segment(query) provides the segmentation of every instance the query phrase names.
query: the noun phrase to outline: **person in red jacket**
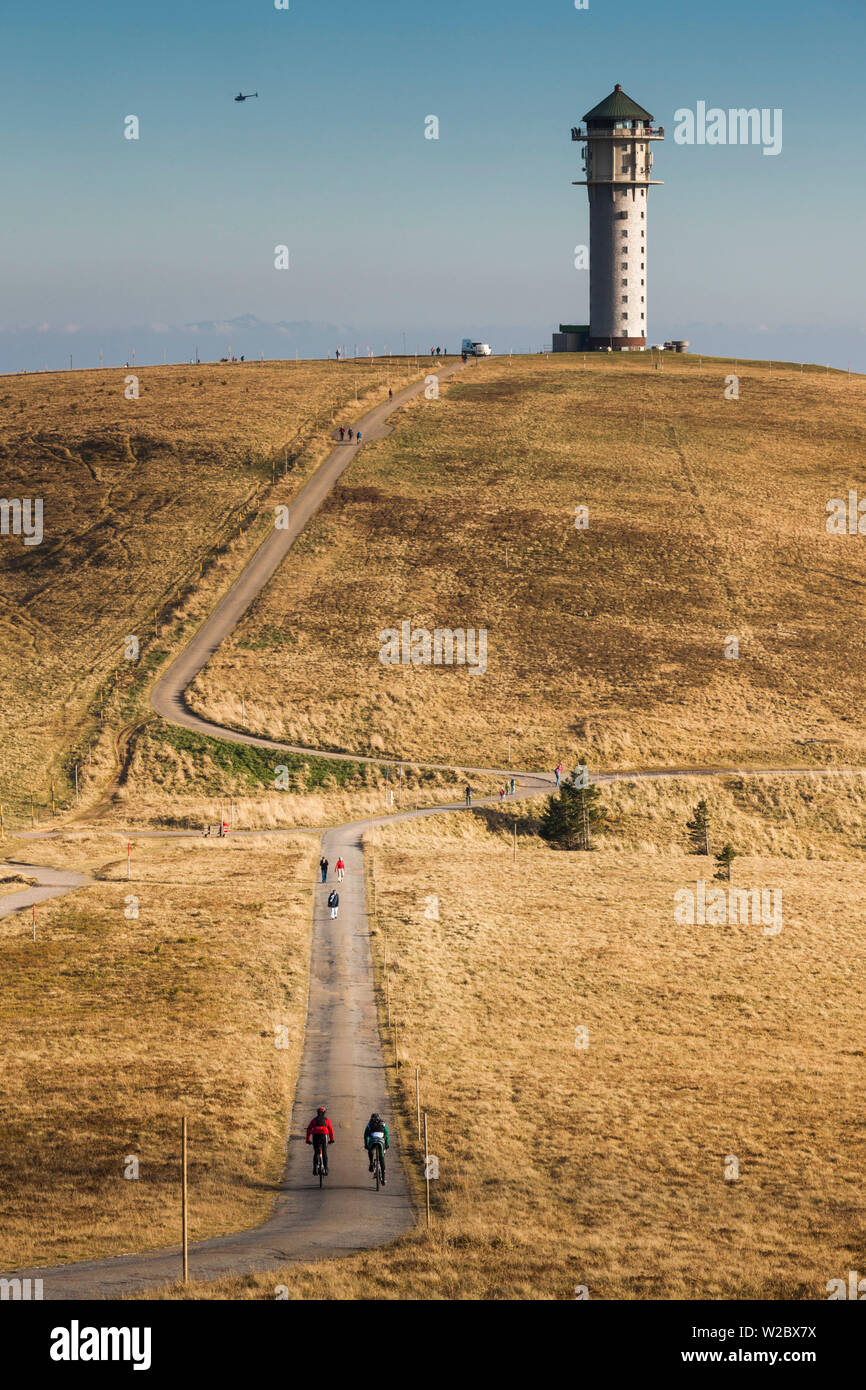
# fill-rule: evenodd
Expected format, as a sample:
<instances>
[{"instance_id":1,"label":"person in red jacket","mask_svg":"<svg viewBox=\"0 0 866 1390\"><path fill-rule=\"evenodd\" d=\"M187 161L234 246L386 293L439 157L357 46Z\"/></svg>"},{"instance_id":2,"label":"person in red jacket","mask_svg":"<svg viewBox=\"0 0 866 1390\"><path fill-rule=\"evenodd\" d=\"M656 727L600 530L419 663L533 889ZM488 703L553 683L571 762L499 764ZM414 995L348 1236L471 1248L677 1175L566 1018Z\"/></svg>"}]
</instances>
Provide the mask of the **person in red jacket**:
<instances>
[{"instance_id":1,"label":"person in red jacket","mask_svg":"<svg viewBox=\"0 0 866 1390\"><path fill-rule=\"evenodd\" d=\"M321 1150L325 1175L328 1175L328 1166L327 1145L335 1143L335 1138L333 1128L324 1106L319 1106L316 1114L308 1125L306 1135L306 1142L314 1145L313 1175L317 1176L316 1165L316 1158Z\"/></svg>"}]
</instances>

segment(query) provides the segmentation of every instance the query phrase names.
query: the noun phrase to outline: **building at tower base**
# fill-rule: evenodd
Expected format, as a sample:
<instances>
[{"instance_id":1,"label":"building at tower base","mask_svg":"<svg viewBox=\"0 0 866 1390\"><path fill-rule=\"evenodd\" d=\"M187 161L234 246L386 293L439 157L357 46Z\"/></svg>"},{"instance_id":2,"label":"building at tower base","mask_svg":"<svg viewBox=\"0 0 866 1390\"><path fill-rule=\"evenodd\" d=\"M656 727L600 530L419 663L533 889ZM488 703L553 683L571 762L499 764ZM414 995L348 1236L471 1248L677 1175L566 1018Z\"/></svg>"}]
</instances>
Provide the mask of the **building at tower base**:
<instances>
[{"instance_id":1,"label":"building at tower base","mask_svg":"<svg viewBox=\"0 0 866 1390\"><path fill-rule=\"evenodd\" d=\"M587 350L589 342L589 325L572 325L560 324L558 333L553 334L552 348L553 352L575 352Z\"/></svg>"}]
</instances>

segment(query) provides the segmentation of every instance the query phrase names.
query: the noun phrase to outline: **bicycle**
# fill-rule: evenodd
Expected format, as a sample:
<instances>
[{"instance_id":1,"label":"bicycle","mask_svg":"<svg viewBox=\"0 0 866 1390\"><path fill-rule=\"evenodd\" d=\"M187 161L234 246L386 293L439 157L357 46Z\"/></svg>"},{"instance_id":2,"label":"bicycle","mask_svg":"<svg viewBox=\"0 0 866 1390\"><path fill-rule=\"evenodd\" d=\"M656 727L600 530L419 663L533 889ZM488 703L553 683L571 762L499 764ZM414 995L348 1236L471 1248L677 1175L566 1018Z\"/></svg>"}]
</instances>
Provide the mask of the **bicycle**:
<instances>
[{"instance_id":1,"label":"bicycle","mask_svg":"<svg viewBox=\"0 0 866 1390\"><path fill-rule=\"evenodd\" d=\"M325 1158L326 1148L328 1141L327 1136L323 1136L323 1141L321 1146L317 1150L315 1158L315 1171L319 1178L319 1185L321 1190L323 1184L323 1179L325 1175Z\"/></svg>"},{"instance_id":2,"label":"bicycle","mask_svg":"<svg viewBox=\"0 0 866 1390\"><path fill-rule=\"evenodd\" d=\"M381 1142L377 1141L370 1144L373 1160L373 1172L377 1192L380 1188L380 1184L384 1177Z\"/></svg>"}]
</instances>

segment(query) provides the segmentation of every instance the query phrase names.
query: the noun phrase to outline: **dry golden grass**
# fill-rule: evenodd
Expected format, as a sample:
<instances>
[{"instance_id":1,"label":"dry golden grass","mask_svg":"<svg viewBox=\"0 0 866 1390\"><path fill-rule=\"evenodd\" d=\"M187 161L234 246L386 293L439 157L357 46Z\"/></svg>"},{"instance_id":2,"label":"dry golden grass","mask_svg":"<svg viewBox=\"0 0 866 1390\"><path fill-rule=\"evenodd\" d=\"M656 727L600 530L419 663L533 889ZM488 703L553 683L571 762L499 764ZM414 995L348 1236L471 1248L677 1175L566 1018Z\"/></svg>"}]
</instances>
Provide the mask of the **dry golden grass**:
<instances>
[{"instance_id":1,"label":"dry golden grass","mask_svg":"<svg viewBox=\"0 0 866 1390\"><path fill-rule=\"evenodd\" d=\"M17 873L0 876L0 897L8 895L13 895L22 891L25 887L34 885L37 881L35 878Z\"/></svg>"},{"instance_id":2,"label":"dry golden grass","mask_svg":"<svg viewBox=\"0 0 866 1390\"><path fill-rule=\"evenodd\" d=\"M75 760L82 761L82 789L88 797L112 771L114 733L143 707L143 687L152 680L161 660L207 614L273 519L272 506L289 499L331 446L334 420L356 418L370 402L388 393L389 364L344 364L322 361L141 368L139 400L124 399L124 369L2 378L0 382L0 452L4 496L44 499L43 544L28 548L20 537L0 537L0 693L4 730L0 755L0 799L8 822L29 820L29 786L34 786L38 818L44 817L53 781L59 803L69 804ZM138 636L142 657L134 669L124 654L127 635ZM101 700L107 728L98 719Z\"/></svg>"},{"instance_id":3,"label":"dry golden grass","mask_svg":"<svg viewBox=\"0 0 866 1390\"><path fill-rule=\"evenodd\" d=\"M863 952L862 778L626 784L604 789L612 826L593 855L556 853L538 841L526 803L374 832L378 972L386 930L405 1069L395 1082L400 1144L421 1197L410 1068L420 1063L433 1152L441 1161L433 1239L418 1233L388 1250L190 1290L189 1296L268 1297L284 1282L294 1297L569 1298L580 1283L596 1298L817 1297L862 1251L859 1126ZM593 766L860 761L860 537L827 537L825 503L860 481L863 380L742 365L739 403L723 401L724 363L589 360L482 361L432 400L409 406L392 438L367 447L279 575L195 686L200 708L233 723L246 690L248 727L311 744L439 762L506 762L548 765L586 752ZM101 834L9 846L22 857L101 870L101 880L40 909L36 946L23 917L0 923L6 1116L0 1152L4 1266L160 1245L174 1240L179 1115L192 1118L193 1239L260 1220L282 1167L285 1124L302 1042L314 839L138 844L127 885L124 839ZM142 370L142 401L123 403L121 372L6 381L13 422L0 438L11 493L46 497L46 544L32 551L4 540L0 696L7 719L0 770L7 825L26 823L29 779L68 800L70 763L90 746L81 781L86 803L112 772L116 729L142 718L146 681L210 609L252 547L266 507L288 495L328 447L316 434L285 483L270 493L271 463L318 396L332 410L337 367L318 364ZM292 790L276 796L249 755L195 749L156 722L138 737L128 780L106 824L131 816L156 821L215 819L233 796L238 825L316 824L384 808L380 774L292 762ZM735 844L734 883L783 891L784 930L767 938L758 926L684 928L673 921L674 894L712 871L682 849L682 823L701 794L709 800L714 840ZM401 623L489 629L489 672L380 666L378 632ZM93 698L122 664L122 640L157 608L160 616L136 680L125 669L99 728ZM456 778L409 778L403 805L452 797ZM244 538L227 539L246 507L259 516ZM140 1155L142 1179L124 1181L123 1157ZM199 583L197 556L217 543L220 551ZM273 1048L276 1021L289 1024L291 1050ZM138 922L122 916L129 891L142 899ZM740 1159L739 1181L724 1181L725 1155ZM591 511L587 533L572 526L578 504ZM742 643L737 662L722 654L730 634ZM589 1027L589 1049L573 1046L579 1025Z\"/></svg>"},{"instance_id":4,"label":"dry golden grass","mask_svg":"<svg viewBox=\"0 0 866 1390\"><path fill-rule=\"evenodd\" d=\"M514 765L549 766L585 751L601 766L863 763L866 750L861 718L863 537L826 534L826 503L863 484L865 379L763 364L739 364L740 400L723 399L730 362L675 358L656 371L647 359L573 358L487 359L444 385L440 399L412 403L391 438L369 445L292 553L290 585L280 575L198 679L194 699L205 712L242 687L255 691L257 728L310 744L432 760L504 763L510 737ZM488 671L380 665L378 633L406 621L424 627L487 627ZM589 530L575 530L575 507L589 507ZM725 641L738 636L740 658L725 659Z\"/></svg>"},{"instance_id":5,"label":"dry golden grass","mask_svg":"<svg viewBox=\"0 0 866 1390\"><path fill-rule=\"evenodd\" d=\"M864 1051L861 1023L864 950L863 778L793 786L782 778L738 787L633 785L604 791L618 828L593 854L555 852L524 832L513 864L508 812L525 822L526 807L392 827L375 833L373 852L380 931L373 940L380 973L384 929L402 1035L399 1144L420 1201L421 1160L414 1127L414 1065L420 1063L432 1152L440 1161L431 1241L420 1231L386 1250L191 1289L189 1297L271 1298L280 1283L298 1298L515 1298L570 1299L579 1284L595 1299L826 1298L826 1282L857 1266L863 1243L861 1094ZM715 826L745 852L734 864L733 884L782 890L783 929L767 937L760 926L684 927L673 921L674 893L712 875L705 858L682 853L682 824L700 795L710 799ZM809 858L830 849L825 826L836 817L836 857ZM642 847L649 824L661 826L655 856ZM724 1163L729 1154L739 1159L739 1179L726 1181ZM439 900L439 921L424 917L431 894ZM588 1028L588 1048L575 1048L579 1026Z\"/></svg>"},{"instance_id":6,"label":"dry golden grass","mask_svg":"<svg viewBox=\"0 0 866 1390\"><path fill-rule=\"evenodd\" d=\"M161 721L153 721L136 742L128 777L99 822L105 825L156 824L171 827L201 826L233 817L236 828L268 829L295 826L328 826L373 815L379 816L415 807L463 799L466 780L458 771L441 773L410 768L401 770L354 762L338 762L237 745L166 727ZM477 796L496 793L499 784L494 777L473 775L471 782ZM287 768L289 787L276 791L277 772L282 767Z\"/></svg>"},{"instance_id":7,"label":"dry golden grass","mask_svg":"<svg viewBox=\"0 0 866 1390\"><path fill-rule=\"evenodd\" d=\"M180 1117L189 1116L192 1240L251 1225L265 1217L282 1172L288 1117L303 1043L314 864L318 851L314 837L267 841L135 842L130 882L126 878L126 840L95 834L27 845L26 852L54 865L92 866L100 881L37 908L37 942L31 941L29 913L0 920L0 1012L4 1122L0 1131L0 1268L57 1262L177 1243ZM138 1180L123 1177L128 1154L141 1162ZM288 1049L275 1047L275 1025L288 1026ZM130 893L139 899L139 919L125 918Z\"/></svg>"}]
</instances>

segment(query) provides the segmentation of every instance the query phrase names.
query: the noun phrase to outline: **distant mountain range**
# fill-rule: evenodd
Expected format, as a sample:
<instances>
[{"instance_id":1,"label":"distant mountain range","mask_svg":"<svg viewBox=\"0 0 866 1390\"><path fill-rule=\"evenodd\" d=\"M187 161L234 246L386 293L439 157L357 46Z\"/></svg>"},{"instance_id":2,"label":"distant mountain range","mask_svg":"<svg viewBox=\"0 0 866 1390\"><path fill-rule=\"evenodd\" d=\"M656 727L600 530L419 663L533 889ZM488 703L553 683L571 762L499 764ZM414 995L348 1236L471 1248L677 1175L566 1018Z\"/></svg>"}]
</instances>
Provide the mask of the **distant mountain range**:
<instances>
[{"instance_id":1,"label":"distant mountain range","mask_svg":"<svg viewBox=\"0 0 866 1390\"><path fill-rule=\"evenodd\" d=\"M179 325L153 323L120 328L99 329L75 324L18 327L0 326L0 373L69 369L71 356L73 368L109 367L122 367L134 360L140 366L169 363L218 360L229 355L255 358L324 357L339 345L351 353L357 340L361 353L367 341L351 325L321 322L266 322L249 313L225 320L207 320Z\"/></svg>"},{"instance_id":2,"label":"distant mountain range","mask_svg":"<svg viewBox=\"0 0 866 1390\"><path fill-rule=\"evenodd\" d=\"M217 361L231 354L251 360L333 356L338 345L345 354L403 350L403 330L319 321L264 321L251 313L224 320L207 320L179 325L160 323L101 329L76 324L15 327L0 324L0 373L67 369L72 368L123 367L129 362L141 366L196 361ZM676 323L655 318L651 326L651 340L661 342L671 338L689 338L692 352L720 356L819 363L866 373L866 335L858 329L787 325ZM457 352L463 334L489 342L495 353L527 353L548 349L559 322L509 325L471 321L456 328L427 325L407 331L405 341L407 352L426 351L433 343Z\"/></svg>"}]
</instances>

